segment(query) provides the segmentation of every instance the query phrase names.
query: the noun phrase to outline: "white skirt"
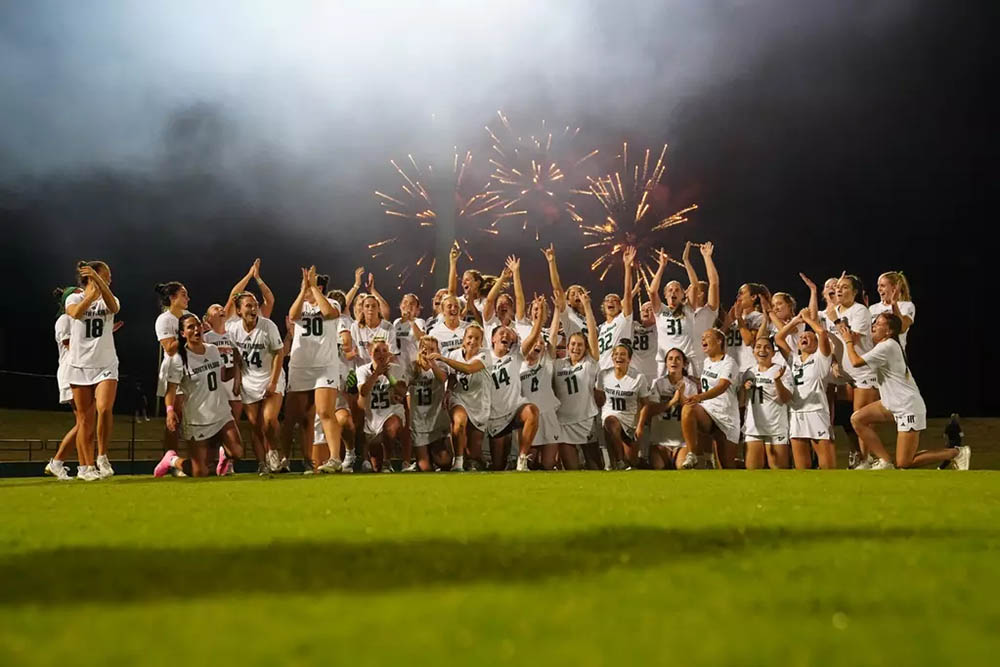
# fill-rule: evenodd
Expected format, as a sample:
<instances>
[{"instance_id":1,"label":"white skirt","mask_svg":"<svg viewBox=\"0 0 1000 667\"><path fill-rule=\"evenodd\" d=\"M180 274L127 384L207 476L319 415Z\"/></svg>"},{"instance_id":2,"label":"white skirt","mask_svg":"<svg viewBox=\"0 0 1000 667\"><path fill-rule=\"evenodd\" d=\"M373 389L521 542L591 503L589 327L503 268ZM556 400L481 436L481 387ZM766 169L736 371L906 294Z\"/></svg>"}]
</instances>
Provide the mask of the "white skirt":
<instances>
[{"instance_id":1,"label":"white skirt","mask_svg":"<svg viewBox=\"0 0 1000 667\"><path fill-rule=\"evenodd\" d=\"M791 412L789 422L789 434L791 438L798 439L821 440L833 440L830 424L829 412L823 409L806 412Z\"/></svg>"},{"instance_id":2,"label":"white skirt","mask_svg":"<svg viewBox=\"0 0 1000 667\"><path fill-rule=\"evenodd\" d=\"M560 424L560 432L561 442L568 444L580 445L593 443L597 441L594 431L594 420L590 418L578 422L566 424Z\"/></svg>"},{"instance_id":3,"label":"white skirt","mask_svg":"<svg viewBox=\"0 0 1000 667\"><path fill-rule=\"evenodd\" d=\"M113 364L102 368L88 368L73 366L68 367L66 379L70 386L92 386L108 380L118 380L118 361Z\"/></svg>"},{"instance_id":4,"label":"white skirt","mask_svg":"<svg viewBox=\"0 0 1000 667\"><path fill-rule=\"evenodd\" d=\"M562 430L555 412L540 412L539 417L539 426L533 442L533 446L556 444L562 442Z\"/></svg>"},{"instance_id":5,"label":"white skirt","mask_svg":"<svg viewBox=\"0 0 1000 667\"><path fill-rule=\"evenodd\" d=\"M381 434L386 422L394 416L398 417L405 427L405 410L401 404L395 404L387 411L381 411L377 414L366 412L365 421L365 433L370 436L374 437Z\"/></svg>"},{"instance_id":6,"label":"white skirt","mask_svg":"<svg viewBox=\"0 0 1000 667\"><path fill-rule=\"evenodd\" d=\"M216 436L228 424L234 422L233 417L229 416L219 421L208 425L192 425L184 423L182 427L182 435L185 440L194 441L198 442L208 440Z\"/></svg>"},{"instance_id":7,"label":"white skirt","mask_svg":"<svg viewBox=\"0 0 1000 667\"><path fill-rule=\"evenodd\" d=\"M302 392L325 388L339 390L341 382L338 363L325 366L315 367L289 367L288 392Z\"/></svg>"},{"instance_id":8,"label":"white skirt","mask_svg":"<svg viewBox=\"0 0 1000 667\"><path fill-rule=\"evenodd\" d=\"M246 405L259 402L263 399L270 382L270 372L259 376L243 375L240 399ZM284 395L286 383L284 371L282 371L279 377L276 389L277 394Z\"/></svg>"}]
</instances>

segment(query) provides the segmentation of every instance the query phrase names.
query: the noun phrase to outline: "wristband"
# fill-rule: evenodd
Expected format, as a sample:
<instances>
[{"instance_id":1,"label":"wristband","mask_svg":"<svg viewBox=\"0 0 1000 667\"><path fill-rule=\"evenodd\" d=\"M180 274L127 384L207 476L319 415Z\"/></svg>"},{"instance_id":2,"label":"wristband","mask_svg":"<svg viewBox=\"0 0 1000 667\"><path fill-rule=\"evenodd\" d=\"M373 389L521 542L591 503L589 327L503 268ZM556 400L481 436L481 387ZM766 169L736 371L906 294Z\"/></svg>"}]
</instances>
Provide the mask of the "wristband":
<instances>
[{"instance_id":1,"label":"wristband","mask_svg":"<svg viewBox=\"0 0 1000 667\"><path fill-rule=\"evenodd\" d=\"M168 414L174 412L174 406L170 405L167 405L166 407L166 411Z\"/></svg>"}]
</instances>

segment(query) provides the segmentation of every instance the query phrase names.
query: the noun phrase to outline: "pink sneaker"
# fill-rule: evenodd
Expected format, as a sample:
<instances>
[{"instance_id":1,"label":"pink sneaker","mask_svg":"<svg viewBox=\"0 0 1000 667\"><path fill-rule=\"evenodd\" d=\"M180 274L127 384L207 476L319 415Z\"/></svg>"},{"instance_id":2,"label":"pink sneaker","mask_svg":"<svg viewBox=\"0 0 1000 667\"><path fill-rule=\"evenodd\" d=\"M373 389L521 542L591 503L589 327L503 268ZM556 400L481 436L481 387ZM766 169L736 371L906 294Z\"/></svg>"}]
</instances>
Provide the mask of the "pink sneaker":
<instances>
[{"instance_id":1,"label":"pink sneaker","mask_svg":"<svg viewBox=\"0 0 1000 667\"><path fill-rule=\"evenodd\" d=\"M226 456L225 449L220 446L219 451L219 458L216 470L217 476L227 476L232 470L232 461Z\"/></svg>"},{"instance_id":2,"label":"pink sneaker","mask_svg":"<svg viewBox=\"0 0 1000 667\"><path fill-rule=\"evenodd\" d=\"M154 469L154 477L162 477L168 474L172 468L171 462L173 458L177 456L176 450L168 450L161 459Z\"/></svg>"}]
</instances>

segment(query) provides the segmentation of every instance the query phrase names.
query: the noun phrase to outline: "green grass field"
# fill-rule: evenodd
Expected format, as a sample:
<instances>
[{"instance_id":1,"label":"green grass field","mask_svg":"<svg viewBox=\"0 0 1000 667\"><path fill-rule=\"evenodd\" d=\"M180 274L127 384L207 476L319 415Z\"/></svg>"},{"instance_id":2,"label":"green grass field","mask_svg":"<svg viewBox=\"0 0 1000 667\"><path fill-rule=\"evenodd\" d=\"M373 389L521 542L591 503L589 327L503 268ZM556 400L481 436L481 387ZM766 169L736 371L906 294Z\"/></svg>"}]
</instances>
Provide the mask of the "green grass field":
<instances>
[{"instance_id":1,"label":"green grass field","mask_svg":"<svg viewBox=\"0 0 1000 667\"><path fill-rule=\"evenodd\" d=\"M1000 567L1000 473L932 471L798 473L792 472L696 471L688 473L439 474L207 479L118 478L97 484L59 483L42 479L0 480L0 665L237 664L577 664L901 665L994 664L1000 648Z\"/></svg>"}]
</instances>

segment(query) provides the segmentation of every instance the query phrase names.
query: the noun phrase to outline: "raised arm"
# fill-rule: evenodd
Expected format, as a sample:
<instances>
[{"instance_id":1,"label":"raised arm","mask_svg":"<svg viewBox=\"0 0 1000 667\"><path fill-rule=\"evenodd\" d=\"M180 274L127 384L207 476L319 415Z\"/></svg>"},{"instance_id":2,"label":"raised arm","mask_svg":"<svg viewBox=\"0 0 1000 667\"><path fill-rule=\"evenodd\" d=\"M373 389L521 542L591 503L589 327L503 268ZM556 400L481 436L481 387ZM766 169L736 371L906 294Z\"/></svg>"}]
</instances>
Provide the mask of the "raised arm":
<instances>
[{"instance_id":1,"label":"raised arm","mask_svg":"<svg viewBox=\"0 0 1000 667\"><path fill-rule=\"evenodd\" d=\"M550 280L553 291L563 291L563 289L557 267L556 258L553 243L547 248L542 248L541 250L547 261Z\"/></svg>"},{"instance_id":2,"label":"raised arm","mask_svg":"<svg viewBox=\"0 0 1000 667\"><path fill-rule=\"evenodd\" d=\"M532 308L534 315L530 332L525 337L520 346L522 356L527 356L529 352L537 342L541 334L542 324L542 315L545 308L541 307L536 308ZM533 304L539 302L544 303L545 296L535 298Z\"/></svg>"},{"instance_id":3,"label":"raised arm","mask_svg":"<svg viewBox=\"0 0 1000 667\"><path fill-rule=\"evenodd\" d=\"M92 282L95 286L100 296L104 301L109 312L114 314L119 312L119 306L115 297L109 287L96 271L89 267L83 267L80 272L81 276L88 277L88 284Z\"/></svg>"},{"instance_id":4,"label":"raised arm","mask_svg":"<svg viewBox=\"0 0 1000 667\"><path fill-rule=\"evenodd\" d=\"M893 314L897 316L901 321L902 324L900 333L904 333L911 327L913 322L912 318L903 314L898 306L899 291L899 287L894 287L890 295L890 302Z\"/></svg>"},{"instance_id":5,"label":"raised arm","mask_svg":"<svg viewBox=\"0 0 1000 667\"><path fill-rule=\"evenodd\" d=\"M690 259L690 252L692 244L689 240L685 245L682 256L683 262L687 276L690 285L696 285L699 280L693 264Z\"/></svg>"},{"instance_id":6,"label":"raised arm","mask_svg":"<svg viewBox=\"0 0 1000 667\"><path fill-rule=\"evenodd\" d=\"M813 319L807 308L800 313L800 319L813 329L817 336L818 340L818 349L823 356L829 357L832 353L832 345L828 333L819 323L818 318Z\"/></svg>"},{"instance_id":7,"label":"raised arm","mask_svg":"<svg viewBox=\"0 0 1000 667\"><path fill-rule=\"evenodd\" d=\"M507 257L506 266L511 272L515 295L515 318L518 322L525 317L525 303L523 287L520 275L520 266L519 259L512 255Z\"/></svg>"},{"instance_id":8,"label":"raised arm","mask_svg":"<svg viewBox=\"0 0 1000 667\"><path fill-rule=\"evenodd\" d=\"M560 290L556 290L553 295L553 315L549 330L549 334L547 348L548 353L551 358L555 358L556 354L556 350L562 318L562 314L565 310L566 306L565 294Z\"/></svg>"},{"instance_id":9,"label":"raised arm","mask_svg":"<svg viewBox=\"0 0 1000 667\"><path fill-rule=\"evenodd\" d=\"M625 319L631 319L633 311L633 281L632 268L636 255L636 248L628 245L622 253L624 269L624 291L622 296L623 300L622 308Z\"/></svg>"},{"instance_id":10,"label":"raised arm","mask_svg":"<svg viewBox=\"0 0 1000 667\"><path fill-rule=\"evenodd\" d=\"M457 297L458 291L457 261L460 253L460 250L457 244L453 244L450 250L449 257L448 294Z\"/></svg>"},{"instance_id":11,"label":"raised arm","mask_svg":"<svg viewBox=\"0 0 1000 667\"><path fill-rule=\"evenodd\" d=\"M300 291L291 305L288 314L288 318L294 325L294 321L298 320L301 316L305 297L310 288L309 281L309 273L307 269L303 268L301 270L302 274L300 286Z\"/></svg>"},{"instance_id":12,"label":"raised arm","mask_svg":"<svg viewBox=\"0 0 1000 667\"><path fill-rule=\"evenodd\" d=\"M254 266L254 277L256 281L262 297L262 302L260 308L260 313L265 317L270 318L272 312L275 304L274 294L262 278L260 274L260 263L258 259Z\"/></svg>"},{"instance_id":13,"label":"raised arm","mask_svg":"<svg viewBox=\"0 0 1000 667\"><path fill-rule=\"evenodd\" d=\"M721 301L720 294L720 280L718 271L713 259L714 245L712 242L706 242L701 245L700 250L704 260L708 277L709 287L706 303L710 310L717 312L720 306Z\"/></svg>"},{"instance_id":14,"label":"raised arm","mask_svg":"<svg viewBox=\"0 0 1000 667\"><path fill-rule=\"evenodd\" d=\"M775 344L787 359L792 359L792 351L787 339L788 335L797 329L798 326L803 320L800 314L790 320L787 324L783 325L775 335Z\"/></svg>"},{"instance_id":15,"label":"raised arm","mask_svg":"<svg viewBox=\"0 0 1000 667\"><path fill-rule=\"evenodd\" d=\"M592 358L596 360L600 359L600 354L598 342L598 328L591 302L589 293L584 291L581 298L584 308L587 327L587 339L589 351Z\"/></svg>"},{"instance_id":16,"label":"raised arm","mask_svg":"<svg viewBox=\"0 0 1000 667\"><path fill-rule=\"evenodd\" d=\"M808 304L808 308L810 312L810 317L814 320L818 320L819 315L818 300L818 290L816 284L803 273L801 271L799 275L802 280L810 291L810 296Z\"/></svg>"},{"instance_id":17,"label":"raised arm","mask_svg":"<svg viewBox=\"0 0 1000 667\"><path fill-rule=\"evenodd\" d=\"M510 270L506 266L501 272L497 279L494 283L487 295L482 315L484 321L488 321L494 316L496 302L502 292L506 282L512 275Z\"/></svg>"},{"instance_id":18,"label":"raised arm","mask_svg":"<svg viewBox=\"0 0 1000 667\"><path fill-rule=\"evenodd\" d=\"M230 293L224 309L224 318L228 320L235 315L236 303L236 297L245 290L250 280L254 275L260 263L260 259L256 258L245 276L235 284Z\"/></svg>"},{"instance_id":19,"label":"raised arm","mask_svg":"<svg viewBox=\"0 0 1000 667\"><path fill-rule=\"evenodd\" d=\"M662 248L658 250L658 265L653 277L647 288L648 290L651 304L654 314L658 314L660 310L662 303L659 295L660 291L663 273L669 257ZM686 267L689 263L687 257L687 252L688 248L686 246L685 251L685 259Z\"/></svg>"},{"instance_id":20,"label":"raised arm","mask_svg":"<svg viewBox=\"0 0 1000 667\"><path fill-rule=\"evenodd\" d=\"M65 309L67 314L74 319L82 319L91 305L96 301L100 293L96 285L88 284L84 290L82 299L79 303L67 304Z\"/></svg>"},{"instance_id":21,"label":"raised arm","mask_svg":"<svg viewBox=\"0 0 1000 667\"><path fill-rule=\"evenodd\" d=\"M352 304L360 289L365 271L364 266L355 267L355 277L354 282L351 288L345 296L345 306L349 311Z\"/></svg>"},{"instance_id":22,"label":"raised arm","mask_svg":"<svg viewBox=\"0 0 1000 667\"><path fill-rule=\"evenodd\" d=\"M383 319L389 320L391 315L391 309L390 305L376 289L374 275L369 273L367 284L367 291L375 297L379 304L380 309L380 313Z\"/></svg>"}]
</instances>

